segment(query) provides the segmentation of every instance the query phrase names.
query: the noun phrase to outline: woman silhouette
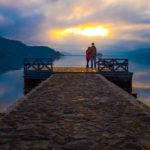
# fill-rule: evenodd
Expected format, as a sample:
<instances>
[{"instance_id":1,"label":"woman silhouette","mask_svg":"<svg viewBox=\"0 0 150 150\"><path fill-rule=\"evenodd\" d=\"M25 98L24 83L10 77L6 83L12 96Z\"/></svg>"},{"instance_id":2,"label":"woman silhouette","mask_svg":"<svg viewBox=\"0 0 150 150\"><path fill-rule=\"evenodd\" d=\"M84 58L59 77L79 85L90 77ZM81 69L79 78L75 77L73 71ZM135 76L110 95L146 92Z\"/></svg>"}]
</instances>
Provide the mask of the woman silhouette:
<instances>
[{"instance_id":1,"label":"woman silhouette","mask_svg":"<svg viewBox=\"0 0 150 150\"><path fill-rule=\"evenodd\" d=\"M91 47L87 47L89 48L86 50L86 62L87 60L86 68L89 68L89 63L91 56Z\"/></svg>"}]
</instances>

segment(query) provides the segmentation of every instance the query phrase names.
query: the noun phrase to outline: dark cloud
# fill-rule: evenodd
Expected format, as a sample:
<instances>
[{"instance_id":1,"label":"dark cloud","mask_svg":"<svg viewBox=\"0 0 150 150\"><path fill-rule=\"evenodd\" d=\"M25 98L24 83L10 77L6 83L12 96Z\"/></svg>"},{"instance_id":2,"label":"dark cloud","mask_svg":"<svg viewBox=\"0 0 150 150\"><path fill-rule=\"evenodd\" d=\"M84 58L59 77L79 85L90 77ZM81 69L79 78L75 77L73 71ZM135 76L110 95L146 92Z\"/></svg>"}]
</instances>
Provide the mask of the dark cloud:
<instances>
[{"instance_id":1,"label":"dark cloud","mask_svg":"<svg viewBox=\"0 0 150 150\"><path fill-rule=\"evenodd\" d=\"M41 22L45 21L44 20L44 16L42 14L38 14L29 16L21 16L23 15L19 11L12 8L4 7L6 8L1 9L1 13L7 21L1 25L0 26L1 26L0 30L0 34L3 36L13 37L17 39L23 39L28 41L28 37L29 38L35 34L36 35L39 30L40 32L40 28ZM9 21L9 25L8 23Z\"/></svg>"}]
</instances>

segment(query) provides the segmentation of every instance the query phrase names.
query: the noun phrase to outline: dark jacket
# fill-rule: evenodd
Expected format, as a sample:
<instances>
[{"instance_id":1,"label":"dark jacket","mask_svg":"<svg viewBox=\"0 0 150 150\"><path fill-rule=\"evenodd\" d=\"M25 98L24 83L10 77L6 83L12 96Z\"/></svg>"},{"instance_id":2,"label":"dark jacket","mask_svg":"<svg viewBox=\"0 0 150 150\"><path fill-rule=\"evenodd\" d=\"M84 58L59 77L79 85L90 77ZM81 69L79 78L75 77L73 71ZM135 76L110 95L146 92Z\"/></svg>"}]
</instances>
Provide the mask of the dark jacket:
<instances>
[{"instance_id":1,"label":"dark jacket","mask_svg":"<svg viewBox=\"0 0 150 150\"><path fill-rule=\"evenodd\" d=\"M91 57L96 57L96 48L97 47L93 46L91 48Z\"/></svg>"}]
</instances>

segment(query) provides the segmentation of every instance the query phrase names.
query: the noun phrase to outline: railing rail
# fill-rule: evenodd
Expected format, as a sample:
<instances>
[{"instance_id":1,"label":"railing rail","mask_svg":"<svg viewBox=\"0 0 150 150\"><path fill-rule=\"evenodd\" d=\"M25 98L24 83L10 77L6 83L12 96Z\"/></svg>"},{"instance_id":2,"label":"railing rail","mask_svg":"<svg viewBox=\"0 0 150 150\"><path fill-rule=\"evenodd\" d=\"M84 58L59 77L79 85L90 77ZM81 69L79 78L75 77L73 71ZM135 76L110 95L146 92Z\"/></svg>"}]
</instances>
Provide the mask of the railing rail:
<instances>
[{"instance_id":1,"label":"railing rail","mask_svg":"<svg viewBox=\"0 0 150 150\"><path fill-rule=\"evenodd\" d=\"M98 58L97 64L98 72L128 72L128 59L122 58ZM35 73L38 72L48 72L52 73L53 71L53 60L50 58L25 58L24 61L24 74L27 75L28 73L35 72Z\"/></svg>"},{"instance_id":2,"label":"railing rail","mask_svg":"<svg viewBox=\"0 0 150 150\"><path fill-rule=\"evenodd\" d=\"M128 59L121 58L123 59L115 58L100 58L97 63L98 67L98 71L101 72L128 72Z\"/></svg>"},{"instance_id":3,"label":"railing rail","mask_svg":"<svg viewBox=\"0 0 150 150\"><path fill-rule=\"evenodd\" d=\"M53 62L51 58L25 58L24 61L24 72L25 74L29 72L30 71L44 71L53 72Z\"/></svg>"}]
</instances>

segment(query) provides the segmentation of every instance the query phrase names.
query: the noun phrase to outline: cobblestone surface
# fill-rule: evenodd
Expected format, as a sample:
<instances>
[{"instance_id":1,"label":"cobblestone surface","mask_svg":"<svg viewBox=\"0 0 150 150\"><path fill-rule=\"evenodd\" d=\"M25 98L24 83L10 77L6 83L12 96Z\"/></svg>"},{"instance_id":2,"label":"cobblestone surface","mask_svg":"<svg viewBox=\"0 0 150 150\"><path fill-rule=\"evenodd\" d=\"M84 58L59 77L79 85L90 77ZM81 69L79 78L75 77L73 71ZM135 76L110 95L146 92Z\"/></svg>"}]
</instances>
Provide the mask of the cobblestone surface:
<instances>
[{"instance_id":1,"label":"cobblestone surface","mask_svg":"<svg viewBox=\"0 0 150 150\"><path fill-rule=\"evenodd\" d=\"M0 150L150 150L150 112L149 108L126 93L119 88L105 80L104 78L94 74L56 74L44 82L30 93L19 101L17 105L7 113L0 121Z\"/></svg>"}]
</instances>

